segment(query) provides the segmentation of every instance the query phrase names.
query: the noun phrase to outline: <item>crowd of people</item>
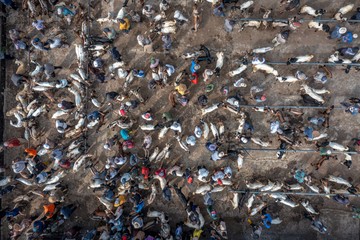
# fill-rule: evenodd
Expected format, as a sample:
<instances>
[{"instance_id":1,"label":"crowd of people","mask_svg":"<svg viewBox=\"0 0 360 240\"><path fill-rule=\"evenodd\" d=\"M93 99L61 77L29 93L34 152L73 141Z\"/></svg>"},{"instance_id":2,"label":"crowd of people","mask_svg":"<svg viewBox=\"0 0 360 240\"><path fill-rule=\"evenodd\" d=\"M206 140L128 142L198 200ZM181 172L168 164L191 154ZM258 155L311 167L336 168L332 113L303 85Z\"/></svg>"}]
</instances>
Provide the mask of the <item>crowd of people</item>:
<instances>
[{"instance_id":1,"label":"crowd of people","mask_svg":"<svg viewBox=\"0 0 360 240\"><path fill-rule=\"evenodd\" d=\"M285 160L289 150L311 148L320 158L311 164L317 172L326 161L338 161L351 172L353 158L360 150L360 141L355 134L344 144L334 141L328 133L333 111L344 111L347 116L356 118L360 110L360 97L351 96L339 106L329 105L330 92L325 85L334 78L332 71L340 71L339 66L348 74L359 70L356 64L360 59L359 47L350 45L359 36L344 26L347 20L360 20L360 8L351 3L334 12L333 19L338 21L330 26L315 20L308 23L296 16L281 21L269 20L276 10L262 8L262 20L239 21L240 14L250 14L256 5L254 1L220 0L191 2L192 9L183 10L174 0L124 1L116 15L112 11L105 17L95 18L89 9L96 8L97 1L86 3L50 0L26 0L22 3L12 0L1 0L9 17L15 11L29 14L32 23L28 30L15 25L7 31L8 49L1 49L0 58L8 65L17 66L14 72L7 72L6 84L13 90L11 109L5 109L8 125L11 130L1 147L8 161L0 169L1 227L9 232L7 239L130 239L142 240L161 239L235 239L228 231L224 213L217 210L219 202L240 210L251 237L258 239L274 225L283 223L287 219L272 210L271 205L281 204L288 208L303 207L303 216L310 221L309 226L323 235L329 231L318 210L311 205L312 197L296 198L284 192L311 192L320 194L348 207L354 218L359 218L359 208L350 202L351 196L357 196L359 192L355 180L329 173L325 179L316 179L311 172L303 169L291 169L291 178L281 183L267 176L268 181L244 179L239 176L250 154L245 148L275 149L274 159ZM180 30L188 29L195 36L204 28L203 17L211 7L211 18L224 19L223 31L229 34L249 28L265 29L271 26L279 31L267 45L252 49L241 57L237 69L224 73L225 53L209 47L210 43L205 41L193 51L184 52L173 65L174 50L180 47L176 39ZM338 67L320 66L314 75L298 70L289 75L280 75L280 66L274 67L266 59L269 53L286 45L291 39L292 33L305 26L324 32L324 38L348 44L338 49L323 62L334 64ZM259 71L281 83L301 82L301 105L320 108L316 114L310 115L304 109L267 106L267 89L252 84L243 74L250 69L254 73ZM316 17L324 15L327 11L300 4L299 0L281 1L279 7L293 15ZM130 37L136 48L146 61L147 67L142 69L126 57L129 50L125 44L119 44L124 36ZM75 50L76 59L69 65L57 66L49 53L64 55L70 48ZM88 206L85 197L74 198L72 190L85 187L93 190L90 197L98 199L98 206ZM202 148L208 158L193 167L185 163L195 148ZM286 65L309 63L317 56L306 53L283 60ZM267 133L259 132L256 121L251 117L255 111L270 119ZM169 103L159 103L170 110L155 112L149 101L164 93ZM156 203L176 203L175 219L172 211ZM218 193L231 196L229 201L217 201L214 196ZM224 77L234 79L233 84L215 85ZM99 85L112 85L115 81L120 87L107 87L107 92L101 92ZM220 121L214 118L214 114L221 111L227 114ZM193 119L190 125L182 123L183 114ZM198 111L192 116L188 109L195 105ZM193 92L193 87L203 85L202 92ZM242 180L246 180L242 191L237 191ZM77 223L75 218L87 222L85 226ZM37 31L32 39L26 31ZM86 213L84 209L96 209L91 213ZM172 160L178 158L183 159L175 164ZM214 168L212 163L222 163ZM235 122L238 127L230 130Z\"/></svg>"}]
</instances>

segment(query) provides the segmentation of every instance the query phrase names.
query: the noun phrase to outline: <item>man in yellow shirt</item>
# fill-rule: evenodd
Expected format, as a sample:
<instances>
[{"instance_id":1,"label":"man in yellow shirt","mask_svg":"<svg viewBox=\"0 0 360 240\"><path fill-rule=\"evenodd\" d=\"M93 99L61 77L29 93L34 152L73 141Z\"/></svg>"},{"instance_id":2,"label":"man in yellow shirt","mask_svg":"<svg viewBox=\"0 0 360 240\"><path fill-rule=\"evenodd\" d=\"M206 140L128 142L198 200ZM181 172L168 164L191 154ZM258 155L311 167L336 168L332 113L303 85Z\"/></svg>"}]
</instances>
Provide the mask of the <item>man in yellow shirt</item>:
<instances>
[{"instance_id":1,"label":"man in yellow shirt","mask_svg":"<svg viewBox=\"0 0 360 240\"><path fill-rule=\"evenodd\" d=\"M126 32L124 33L128 33L130 30L130 22L128 18L123 18L125 19L119 19L120 24L119 25L120 30Z\"/></svg>"},{"instance_id":2,"label":"man in yellow shirt","mask_svg":"<svg viewBox=\"0 0 360 240\"><path fill-rule=\"evenodd\" d=\"M184 84L180 84L176 86L175 89L179 94L184 95L188 94L190 92L187 90L187 86Z\"/></svg>"}]
</instances>

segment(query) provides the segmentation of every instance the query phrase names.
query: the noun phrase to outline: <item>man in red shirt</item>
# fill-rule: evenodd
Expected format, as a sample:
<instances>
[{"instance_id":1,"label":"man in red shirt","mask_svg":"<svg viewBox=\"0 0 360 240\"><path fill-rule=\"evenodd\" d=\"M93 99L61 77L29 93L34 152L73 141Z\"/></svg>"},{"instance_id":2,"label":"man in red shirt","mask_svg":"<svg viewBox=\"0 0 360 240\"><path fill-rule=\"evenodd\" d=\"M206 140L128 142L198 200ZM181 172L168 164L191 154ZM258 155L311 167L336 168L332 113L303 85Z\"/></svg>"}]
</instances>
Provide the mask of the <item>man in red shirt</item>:
<instances>
[{"instance_id":1,"label":"man in red shirt","mask_svg":"<svg viewBox=\"0 0 360 240\"><path fill-rule=\"evenodd\" d=\"M195 72L193 73L192 74L190 77L191 82L194 84L198 84L198 74Z\"/></svg>"},{"instance_id":2,"label":"man in red shirt","mask_svg":"<svg viewBox=\"0 0 360 240\"><path fill-rule=\"evenodd\" d=\"M144 178L146 181L149 177L150 169L148 167L144 166L142 168L142 175L144 175Z\"/></svg>"},{"instance_id":3,"label":"man in red shirt","mask_svg":"<svg viewBox=\"0 0 360 240\"><path fill-rule=\"evenodd\" d=\"M11 148L18 147L22 145L21 141L17 138L13 138L9 140L4 142L3 144L4 145L0 147L0 152L4 150L4 148Z\"/></svg>"},{"instance_id":4,"label":"man in red shirt","mask_svg":"<svg viewBox=\"0 0 360 240\"><path fill-rule=\"evenodd\" d=\"M163 178L166 178L166 169L165 168L161 168L155 171L155 175L157 175Z\"/></svg>"}]
</instances>

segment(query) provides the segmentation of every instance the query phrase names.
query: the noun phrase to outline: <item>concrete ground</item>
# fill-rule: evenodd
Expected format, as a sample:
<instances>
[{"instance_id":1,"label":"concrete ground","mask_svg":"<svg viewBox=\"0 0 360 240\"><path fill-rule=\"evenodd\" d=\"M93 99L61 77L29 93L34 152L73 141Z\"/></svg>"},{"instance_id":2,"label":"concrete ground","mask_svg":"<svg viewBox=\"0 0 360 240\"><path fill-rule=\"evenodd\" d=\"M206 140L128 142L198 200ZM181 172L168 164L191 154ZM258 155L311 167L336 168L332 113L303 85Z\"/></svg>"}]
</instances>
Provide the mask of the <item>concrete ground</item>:
<instances>
[{"instance_id":1,"label":"concrete ground","mask_svg":"<svg viewBox=\"0 0 360 240\"><path fill-rule=\"evenodd\" d=\"M161 52L161 40L157 39L155 45L159 45L158 52L150 55L143 53L135 38L139 34L149 30L146 24L134 24L128 36L122 33L114 44L121 53L127 67L148 70L150 58L155 56L166 63L173 64L178 71L189 68L190 61L178 58L183 52L197 50L201 43L208 47L214 56L217 51L225 52L225 63L219 78L213 77L210 82L215 84L215 90L208 95L209 104L225 100L225 96L220 93L221 86L230 85L230 96L237 92L252 104L257 104L249 98L250 87L256 85L266 89L267 105L300 105L300 83L287 84L277 82L274 77L260 72L252 73L250 67L245 74L249 86L245 88L235 89L232 85L237 78L226 77L227 72L240 66L235 61L252 49L270 45L272 39L282 29L258 29L248 28L238 33L238 27L231 33L226 33L223 29L224 19L212 16L210 3L204 1L201 5L202 20L198 34L190 31L191 24L182 25L176 35L172 36L174 49L167 56ZM272 215L279 216L284 222L279 225L273 225L271 229L263 231L262 239L359 239L359 220L352 218L349 209L323 197L308 197L313 206L320 211L322 220L329 230L328 235L320 235L310 228L310 221L303 218L304 209L300 206L293 209L268 199L269 211ZM329 160L317 172L310 164L318 160L319 155L312 153L288 153L284 160L277 160L275 152L250 152L251 156L245 159L243 168L236 173L235 181L240 189L245 189L245 181L254 179L289 182L293 179L289 172L296 167L304 169L316 179L320 180L330 174L352 179L353 183L359 183L359 172L358 156L354 156L351 170L340 164L344 157L340 155L339 161ZM144 123L139 114L150 108L155 115L156 122L160 122L162 113L168 111L181 121L184 129L184 136L190 135L201 118L200 108L196 103L198 95L205 94L205 83L201 81L198 85L190 87L190 102L188 106L172 109L168 101L168 94L173 88L173 84L153 91L147 89L145 80L135 80L131 88L140 87L142 94L148 99L146 104L131 113L131 117L141 124ZM314 62L325 62L335 49L349 45L327 39L327 34L309 29L305 25L291 34L286 44L265 55L267 61L285 61L290 57L307 54L314 54ZM68 173L63 182L69 186L68 202L78 201L82 206L73 214L78 217L67 223L65 227L76 224L89 228L97 226L98 222L89 221L88 215L100 205L93 192L87 188L92 174L87 170L82 169L78 174ZM153 143L153 147L158 146L162 147L167 142L172 144L171 159L163 165L170 167L176 163L188 167L194 167L205 164L210 170L230 165L236 170L236 162L224 161L216 163L209 161L209 154L204 147L205 140L198 141L196 147L190 147L191 154L184 153L179 147L172 133L168 133L168 138ZM323 87L310 78L308 85L317 88L324 87L332 92L326 96L326 106L336 105L350 97L358 96L359 90L358 72L354 70L346 75L341 67L331 67L333 77ZM225 192L212 194L216 202L215 208L221 217L225 219L228 226L229 239L250 239L250 228L246 222L247 216L245 208L233 211L230 201L231 193ZM42 62L48 61L55 65L60 65L65 68L57 74L57 79L65 78L75 70L75 58L74 43L79 43L80 39L73 32L74 26L61 25L72 46L68 49L54 50L46 54L34 52ZM331 140L347 145L352 138L359 137L358 126L360 122L359 117L344 114L342 110L335 110L330 119L330 127L327 131ZM115 134L104 126L99 133L88 131L89 152L95 153L101 166L112 153L101 151L104 140ZM269 122L273 119L270 115L246 110L254 126L256 137L268 136L273 142L271 148L277 148L279 144L275 137L269 134ZM234 143L233 134L237 127L236 116L222 109L205 116L204 120L208 122L224 121L228 137L223 145ZM171 202L166 202L158 195L158 199L149 207L165 211L170 217L172 225L180 221L184 221L186 216L184 211L179 211L177 198ZM7 20L8 29L20 26L28 35L30 39L36 36L44 37L30 26L31 19L21 17L24 13L13 13ZM294 16L297 12L286 12L279 14L281 8L278 1L270 0L260 0L255 3L252 16L261 17L260 6L273 9L274 13L271 17L284 18ZM111 0L108 4L103 1L96 2L91 12L94 18L105 17L108 11L118 12L122 2ZM94 83L93 87L101 99L108 90L122 92L123 80L114 80L104 84ZM324 8L328 11L323 18L330 18L343 3L321 0L315 2L306 1L315 8ZM309 77L315 74L318 66L275 66L281 75L291 74L297 69L303 70ZM54 128L54 121L49 119L56 110L52 110L47 114L41 116L40 121L48 131L47 135L55 139L62 139ZM5 111L15 106L14 93L18 90L7 80L5 94ZM174 5L168 16L172 16L173 9L180 9L191 19L191 1L172 1ZM23 132L9 126L9 119L5 119L5 139L22 136ZM31 214L40 213L43 200L35 199L32 203ZM6 151L5 160L7 164L20 153L17 148ZM91 34L99 34L103 27L93 20L91 27ZM198 183L183 186L185 194L191 196ZM144 133L138 129L134 138L140 147ZM359 26L339 23L352 31L359 33ZM316 114L318 110L306 109L303 119ZM65 97L71 101L72 97L57 91L55 98L59 100ZM11 75L17 68L9 62L6 74ZM203 207L202 198L194 196L191 200ZM201 69L214 68L214 63L208 66L202 62ZM95 110L91 103L87 103L87 113ZM12 196L3 199L3 205L10 204ZM351 198L351 204L358 206L360 201L356 198ZM16 195L29 189L20 185ZM211 221L203 208L203 212L207 225ZM114 113L109 116L109 121L117 119L117 115ZM350 46L359 46L359 39L356 39ZM28 56L16 53L18 58L27 59ZM315 147L304 143L303 150ZM37 146L40 142L30 142L30 146ZM155 140L159 134L155 132L151 135ZM258 222L260 218L258 214L252 221ZM232 17L239 17L241 13L235 12ZM48 23L49 28L56 24ZM251 144L245 147L258 147ZM150 3L159 1L146 1Z\"/></svg>"}]
</instances>

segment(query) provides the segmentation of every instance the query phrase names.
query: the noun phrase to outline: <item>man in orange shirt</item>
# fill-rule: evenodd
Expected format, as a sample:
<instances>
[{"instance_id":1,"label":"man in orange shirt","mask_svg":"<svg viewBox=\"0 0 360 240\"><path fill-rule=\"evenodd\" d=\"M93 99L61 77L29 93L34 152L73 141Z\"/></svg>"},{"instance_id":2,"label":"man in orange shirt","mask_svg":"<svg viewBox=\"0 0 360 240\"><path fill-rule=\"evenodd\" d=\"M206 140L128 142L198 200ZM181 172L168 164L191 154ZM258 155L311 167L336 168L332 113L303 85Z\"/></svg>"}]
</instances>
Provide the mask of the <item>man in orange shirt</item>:
<instances>
[{"instance_id":1,"label":"man in orange shirt","mask_svg":"<svg viewBox=\"0 0 360 240\"><path fill-rule=\"evenodd\" d=\"M120 24L119 25L120 30L126 32L124 33L128 33L130 30L130 22L128 18L123 18L125 19L119 19Z\"/></svg>"},{"instance_id":2,"label":"man in orange shirt","mask_svg":"<svg viewBox=\"0 0 360 240\"><path fill-rule=\"evenodd\" d=\"M55 204L51 203L53 204L45 205L43 206L44 210L44 213L47 219L49 219L53 217L55 213Z\"/></svg>"},{"instance_id":3,"label":"man in orange shirt","mask_svg":"<svg viewBox=\"0 0 360 240\"><path fill-rule=\"evenodd\" d=\"M37 153L37 151L35 149L31 148L26 148L24 151L29 155L27 156L32 158L32 159L36 157Z\"/></svg>"}]
</instances>

